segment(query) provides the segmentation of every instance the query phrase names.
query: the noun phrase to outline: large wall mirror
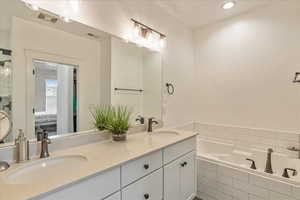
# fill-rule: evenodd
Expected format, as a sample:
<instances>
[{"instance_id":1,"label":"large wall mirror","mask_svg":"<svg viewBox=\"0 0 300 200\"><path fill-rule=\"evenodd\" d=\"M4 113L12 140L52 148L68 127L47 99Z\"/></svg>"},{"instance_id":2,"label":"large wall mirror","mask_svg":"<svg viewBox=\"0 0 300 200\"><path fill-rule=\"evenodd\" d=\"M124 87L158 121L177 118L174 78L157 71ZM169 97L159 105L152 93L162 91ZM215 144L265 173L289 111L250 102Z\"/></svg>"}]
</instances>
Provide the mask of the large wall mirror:
<instances>
[{"instance_id":1,"label":"large wall mirror","mask_svg":"<svg viewBox=\"0 0 300 200\"><path fill-rule=\"evenodd\" d=\"M21 0L5 0L5 3L1 3L0 12L0 110L1 114L0 131L4 130L0 135L0 145L11 144L16 136L18 129L23 129L27 137L33 140L36 136L36 131L40 129L45 130L53 137L71 134L75 132L85 132L94 129L91 113L91 109L97 104L127 105L133 111L132 126L136 125L135 118L139 115L146 117L155 117L161 120L162 93L161 89L162 83L162 59L160 53L136 46L135 44L126 42L122 39L74 21L66 22L54 14L43 10L35 11L27 7Z\"/></svg>"}]
</instances>

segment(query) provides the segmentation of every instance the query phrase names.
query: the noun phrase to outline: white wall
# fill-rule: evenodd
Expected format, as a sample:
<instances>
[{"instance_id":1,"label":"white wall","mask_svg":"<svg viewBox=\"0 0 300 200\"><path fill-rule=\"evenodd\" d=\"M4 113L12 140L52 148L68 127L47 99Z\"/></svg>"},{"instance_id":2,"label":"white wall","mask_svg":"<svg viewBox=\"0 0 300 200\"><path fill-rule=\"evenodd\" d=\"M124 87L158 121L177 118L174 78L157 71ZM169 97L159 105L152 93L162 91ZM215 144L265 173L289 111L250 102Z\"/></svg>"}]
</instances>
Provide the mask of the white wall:
<instances>
[{"instance_id":1,"label":"white wall","mask_svg":"<svg viewBox=\"0 0 300 200\"><path fill-rule=\"evenodd\" d=\"M299 22L300 14L300 3L290 3L278 3L272 6L261 8L238 17L199 29L195 34L196 52L196 88L195 92L197 101L196 108L197 113L196 117L197 121L211 123L286 130L295 131L300 129L300 108L299 104L300 100L300 85L292 83L294 76L294 72L300 71L300 38L299 40L300 30Z\"/></svg>"},{"instance_id":2,"label":"white wall","mask_svg":"<svg viewBox=\"0 0 300 200\"><path fill-rule=\"evenodd\" d=\"M163 113L165 126L172 126L184 124L194 120L193 96L194 52L192 34L193 32L167 14L156 8L152 8L151 4L147 4L147 0L142 3L136 3L134 2L130 5L123 4L122 1L81 1L78 13L71 15L73 19L117 36L123 37L131 33L132 24L129 18L134 18L166 34L167 36L167 46L164 50L163 55L164 82L174 82L176 92L173 96L164 95L164 109ZM62 14L66 11L70 11L70 7L66 8L62 2L66 2L66 0L56 1L50 1L36 0L41 7L56 13Z\"/></svg>"},{"instance_id":3,"label":"white wall","mask_svg":"<svg viewBox=\"0 0 300 200\"><path fill-rule=\"evenodd\" d=\"M142 115L143 113L143 93L131 91L115 91L114 87L115 88L143 89L143 53L141 49L136 47L136 45L130 43L126 43L116 38L112 38L111 45L111 105L125 105L132 109L133 116Z\"/></svg>"},{"instance_id":4,"label":"white wall","mask_svg":"<svg viewBox=\"0 0 300 200\"><path fill-rule=\"evenodd\" d=\"M10 49L10 35L9 31L0 30L0 48L9 49Z\"/></svg>"},{"instance_id":5,"label":"white wall","mask_svg":"<svg viewBox=\"0 0 300 200\"><path fill-rule=\"evenodd\" d=\"M78 69L79 113L79 130L88 130L92 128L91 117L89 110L91 105L100 103L100 86L101 80L99 79L100 73L100 59L101 43L99 42L74 35L55 29L32 22L26 21L19 18L14 18L12 26L12 45L14 61L13 66L13 110L14 132L15 134L20 128L28 131L27 135L34 135L33 130L34 124L26 124L26 118L28 122L34 122L25 113L29 113L30 116L31 110L26 111L28 99L24 99L26 96L26 92L31 92L29 89L30 85L27 79L28 74L27 69L28 70L26 53L29 49L37 54L44 54L51 57L53 55L62 59L66 59L79 63ZM66 63L70 65L74 63Z\"/></svg>"},{"instance_id":6,"label":"white wall","mask_svg":"<svg viewBox=\"0 0 300 200\"><path fill-rule=\"evenodd\" d=\"M146 117L154 117L157 119L161 119L162 89L161 91L162 77L162 66L161 53L150 51L147 49L138 47L132 43L126 43L118 38L112 37L111 44L111 103L114 105L127 105L132 111L132 121L136 119L138 115ZM142 89L144 92L134 91L115 91L115 88Z\"/></svg>"}]
</instances>

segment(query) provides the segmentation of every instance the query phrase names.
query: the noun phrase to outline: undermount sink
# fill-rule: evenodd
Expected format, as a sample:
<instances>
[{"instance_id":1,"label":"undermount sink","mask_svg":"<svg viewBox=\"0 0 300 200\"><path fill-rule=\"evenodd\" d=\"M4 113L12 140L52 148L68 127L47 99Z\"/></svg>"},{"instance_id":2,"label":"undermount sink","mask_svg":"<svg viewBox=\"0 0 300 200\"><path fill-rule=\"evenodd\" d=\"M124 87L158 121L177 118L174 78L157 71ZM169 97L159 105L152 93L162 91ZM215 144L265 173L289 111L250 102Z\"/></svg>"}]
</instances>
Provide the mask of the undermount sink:
<instances>
[{"instance_id":1,"label":"undermount sink","mask_svg":"<svg viewBox=\"0 0 300 200\"><path fill-rule=\"evenodd\" d=\"M26 164L23 166L9 171L5 177L5 182L12 184L23 184L35 182L44 181L46 177L52 177L56 175L59 176L61 172L65 173L65 171L69 173L76 170L85 165L88 161L86 157L79 155L70 155L66 156L57 157L53 158L43 159Z\"/></svg>"},{"instance_id":2,"label":"undermount sink","mask_svg":"<svg viewBox=\"0 0 300 200\"><path fill-rule=\"evenodd\" d=\"M162 130L157 130L151 133L153 134L151 135L155 135L153 136L158 135L167 135L165 136L170 135L179 135L180 133L178 131L174 130L160 129Z\"/></svg>"}]
</instances>

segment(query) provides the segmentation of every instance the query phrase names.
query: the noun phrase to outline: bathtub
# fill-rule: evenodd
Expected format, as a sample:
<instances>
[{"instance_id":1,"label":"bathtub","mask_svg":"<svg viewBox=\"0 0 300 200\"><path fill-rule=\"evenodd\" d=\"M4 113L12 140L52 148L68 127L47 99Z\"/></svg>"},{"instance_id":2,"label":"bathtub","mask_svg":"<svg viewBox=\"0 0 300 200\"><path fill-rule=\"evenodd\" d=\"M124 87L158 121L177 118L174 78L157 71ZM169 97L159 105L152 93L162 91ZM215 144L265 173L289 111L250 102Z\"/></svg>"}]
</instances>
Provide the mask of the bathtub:
<instances>
[{"instance_id":1,"label":"bathtub","mask_svg":"<svg viewBox=\"0 0 300 200\"><path fill-rule=\"evenodd\" d=\"M237 199L246 200L251 199L274 200L296 200L300 199L300 159L290 158L287 155L274 152L272 155L272 165L274 173L270 174L264 172L266 164L267 152L255 149L235 149L233 144L218 142L205 139L198 139L197 155L198 163L198 190L199 196L205 200L210 199L222 200L227 199ZM290 178L281 177L285 168L292 168L297 170L298 175L294 176L289 172ZM247 158L252 159L255 161L257 169L255 170L250 168L252 162L246 161Z\"/></svg>"}]
</instances>

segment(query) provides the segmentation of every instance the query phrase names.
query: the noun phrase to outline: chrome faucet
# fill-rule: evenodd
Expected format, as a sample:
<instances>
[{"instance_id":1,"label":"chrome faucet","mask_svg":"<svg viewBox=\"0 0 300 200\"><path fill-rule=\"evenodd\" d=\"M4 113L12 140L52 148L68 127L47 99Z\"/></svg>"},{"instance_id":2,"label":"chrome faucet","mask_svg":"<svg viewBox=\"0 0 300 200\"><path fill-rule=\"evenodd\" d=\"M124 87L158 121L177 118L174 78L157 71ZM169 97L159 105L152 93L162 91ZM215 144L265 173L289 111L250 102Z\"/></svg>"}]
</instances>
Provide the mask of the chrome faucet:
<instances>
[{"instance_id":1,"label":"chrome faucet","mask_svg":"<svg viewBox=\"0 0 300 200\"><path fill-rule=\"evenodd\" d=\"M272 162L271 157L272 153L274 152L273 149L269 148L267 151L267 159L265 171L267 173L273 174L272 166Z\"/></svg>"},{"instance_id":2,"label":"chrome faucet","mask_svg":"<svg viewBox=\"0 0 300 200\"><path fill-rule=\"evenodd\" d=\"M156 118L149 118L148 121L148 130L146 131L151 132L152 132L153 128L153 124L158 124L158 121L154 120Z\"/></svg>"},{"instance_id":3,"label":"chrome faucet","mask_svg":"<svg viewBox=\"0 0 300 200\"><path fill-rule=\"evenodd\" d=\"M39 132L37 133L38 139L38 141L41 141L41 149L40 158L46 158L50 156L48 148L48 144L52 143L50 142L52 141L48 138L48 134L44 129L43 132Z\"/></svg>"}]
</instances>

